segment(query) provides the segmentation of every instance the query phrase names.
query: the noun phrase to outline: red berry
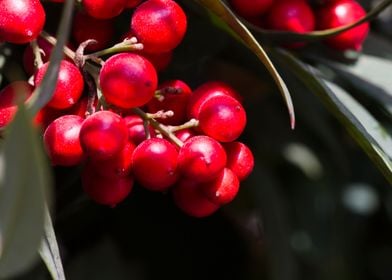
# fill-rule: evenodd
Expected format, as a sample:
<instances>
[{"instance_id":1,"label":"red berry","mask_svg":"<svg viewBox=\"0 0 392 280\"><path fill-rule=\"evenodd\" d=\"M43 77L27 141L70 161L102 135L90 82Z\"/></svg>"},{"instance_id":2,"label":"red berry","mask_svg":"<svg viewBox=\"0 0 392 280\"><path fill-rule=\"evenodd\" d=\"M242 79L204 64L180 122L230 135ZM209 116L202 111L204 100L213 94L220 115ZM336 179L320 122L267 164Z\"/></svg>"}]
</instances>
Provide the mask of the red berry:
<instances>
[{"instance_id":1,"label":"red berry","mask_svg":"<svg viewBox=\"0 0 392 280\"><path fill-rule=\"evenodd\" d=\"M157 86L157 75L156 71L150 62L140 55L129 53L122 53L110 57L105 63L101 70L99 79L103 94L107 102L124 109L142 106L152 99Z\"/></svg>"},{"instance_id":2,"label":"red berry","mask_svg":"<svg viewBox=\"0 0 392 280\"><path fill-rule=\"evenodd\" d=\"M72 35L78 45L89 39L92 39L97 41L96 43L92 43L88 45L85 49L87 51L95 51L103 49L108 46L109 46L115 32L114 24L113 20L98 19L93 17L91 17L84 13L77 13L73 20Z\"/></svg>"},{"instance_id":3,"label":"red berry","mask_svg":"<svg viewBox=\"0 0 392 280\"><path fill-rule=\"evenodd\" d=\"M40 110L38 112L35 116L33 120L33 124L37 125L40 129L41 128L43 132L54 120L64 115L64 111L45 106Z\"/></svg>"},{"instance_id":4,"label":"red berry","mask_svg":"<svg viewBox=\"0 0 392 280\"><path fill-rule=\"evenodd\" d=\"M3 88L0 92L0 128L2 128L9 124L12 120L17 110L17 106L16 104L18 99L25 100L30 97L33 91L33 87L25 81L16 81Z\"/></svg>"},{"instance_id":5,"label":"red berry","mask_svg":"<svg viewBox=\"0 0 392 280\"><path fill-rule=\"evenodd\" d=\"M158 87L162 92L162 100L154 98L147 104L147 108L150 113L154 113L161 110L167 111L169 110L173 111L174 115L166 119L161 119L160 122L164 124L177 125L182 124L186 120L186 116L187 112L186 110L191 93L191 90L187 84L180 80L171 80L173 81L168 81L162 84Z\"/></svg>"},{"instance_id":6,"label":"red berry","mask_svg":"<svg viewBox=\"0 0 392 280\"><path fill-rule=\"evenodd\" d=\"M75 65L70 62L66 60L62 60L60 66L58 77L54 93L51 99L48 103L47 106L58 109L64 109L69 108L73 105L77 103L82 94L84 86L84 82L83 77L79 69ZM49 63L47 62L39 68L35 75L34 80L35 85L39 86L43 79L46 73Z\"/></svg>"},{"instance_id":7,"label":"red berry","mask_svg":"<svg viewBox=\"0 0 392 280\"><path fill-rule=\"evenodd\" d=\"M137 115L129 115L124 118L124 120L127 126L128 130L128 134L129 140L136 144L137 145L147 139L145 131L144 123L142 118ZM149 132L151 137L155 137L156 135L155 131L150 125L148 126Z\"/></svg>"},{"instance_id":8,"label":"red berry","mask_svg":"<svg viewBox=\"0 0 392 280\"><path fill-rule=\"evenodd\" d=\"M236 12L240 15L247 18L256 17L261 15L267 11L272 5L274 1L275 0L230 0L231 4Z\"/></svg>"},{"instance_id":9,"label":"red berry","mask_svg":"<svg viewBox=\"0 0 392 280\"><path fill-rule=\"evenodd\" d=\"M30 45L27 45L23 54L23 64L25 71L26 69L27 74L31 75L34 74L35 70L34 65L34 56L33 51ZM42 38L38 38L37 41L38 45L43 52L41 52L41 57L44 63L49 61L50 54L54 46Z\"/></svg>"},{"instance_id":10,"label":"red berry","mask_svg":"<svg viewBox=\"0 0 392 280\"><path fill-rule=\"evenodd\" d=\"M275 1L275 2L269 11L267 17L267 24L269 28L276 30L289 31L293 32L302 33L313 31L315 27L315 18L312 10L310 6L305 1L301 0L294 0L290 1Z\"/></svg>"},{"instance_id":11,"label":"red berry","mask_svg":"<svg viewBox=\"0 0 392 280\"><path fill-rule=\"evenodd\" d=\"M199 127L202 132L211 137L221 142L230 142L235 140L240 136L244 129L246 124L246 115L245 110L239 102L230 96L216 96L207 100L200 109L199 118Z\"/></svg>"},{"instance_id":12,"label":"red berry","mask_svg":"<svg viewBox=\"0 0 392 280\"><path fill-rule=\"evenodd\" d=\"M45 18L46 18L44 9L39 0L0 0L0 37L2 40L17 44L21 44L30 42L37 38L37 37L42 30L45 22Z\"/></svg>"},{"instance_id":13,"label":"red berry","mask_svg":"<svg viewBox=\"0 0 392 280\"><path fill-rule=\"evenodd\" d=\"M241 97L235 90L225 83L217 81L211 81L203 84L196 89L191 95L189 101L187 110L188 112L188 118L193 118L198 119L199 117L200 110L203 104L210 98L216 96L227 95L232 97L236 99L241 103Z\"/></svg>"},{"instance_id":14,"label":"red berry","mask_svg":"<svg viewBox=\"0 0 392 280\"><path fill-rule=\"evenodd\" d=\"M81 117L73 115L64 115L53 121L46 129L43 137L46 150L53 165L70 166L79 164L82 160L84 156L80 143L79 138L80 131L83 121Z\"/></svg>"},{"instance_id":15,"label":"red berry","mask_svg":"<svg viewBox=\"0 0 392 280\"><path fill-rule=\"evenodd\" d=\"M183 142L185 142L190 138L196 135L197 135L196 132L191 129L183 129L175 132L175 136L181 140Z\"/></svg>"},{"instance_id":16,"label":"red berry","mask_svg":"<svg viewBox=\"0 0 392 280\"><path fill-rule=\"evenodd\" d=\"M144 51L151 53L161 53L170 51L177 47L184 37L187 27L187 19L185 14L181 7L175 2L171 0L148 0L138 6L133 15L131 21L131 29L140 42L144 44Z\"/></svg>"},{"instance_id":17,"label":"red berry","mask_svg":"<svg viewBox=\"0 0 392 280\"><path fill-rule=\"evenodd\" d=\"M227 154L227 167L233 171L237 176L240 181L242 181L247 178L252 171L254 166L254 158L253 154L249 148L244 144L240 142L232 142L223 144Z\"/></svg>"},{"instance_id":18,"label":"red berry","mask_svg":"<svg viewBox=\"0 0 392 280\"><path fill-rule=\"evenodd\" d=\"M82 173L82 185L84 190L89 197L96 202L100 204L107 205L113 207L122 201L128 196L132 189L133 185L133 180L132 176L103 176L102 174L96 173L95 169L91 166L87 165Z\"/></svg>"},{"instance_id":19,"label":"red berry","mask_svg":"<svg viewBox=\"0 0 392 280\"><path fill-rule=\"evenodd\" d=\"M214 204L209 200L202 194L200 189L200 185L192 180L183 179L173 188L173 199L175 204L185 213L190 216L200 218L212 215L215 212L219 209L218 205Z\"/></svg>"},{"instance_id":20,"label":"red berry","mask_svg":"<svg viewBox=\"0 0 392 280\"><path fill-rule=\"evenodd\" d=\"M223 168L225 169L213 180L202 184L201 185L203 192L210 201L217 205L221 205L226 204L232 201L238 193L240 185L239 181L237 177L233 171L227 168Z\"/></svg>"},{"instance_id":21,"label":"red berry","mask_svg":"<svg viewBox=\"0 0 392 280\"><path fill-rule=\"evenodd\" d=\"M335 1L326 5L326 6L320 9L317 14L317 28L321 30L339 27L348 24L355 22L366 15L366 12L358 2L351 0L343 0L341 1ZM326 43L331 47L338 50L345 50L349 49L360 50L364 41L366 38L369 31L369 23L364 23L356 27L346 31L338 35L326 39Z\"/></svg>"},{"instance_id":22,"label":"red berry","mask_svg":"<svg viewBox=\"0 0 392 280\"><path fill-rule=\"evenodd\" d=\"M165 139L154 138L146 140L137 146L133 154L132 159L133 172L137 181L147 189L155 191L163 191L167 189L177 181L178 175L177 171L178 153L174 145Z\"/></svg>"},{"instance_id":23,"label":"red berry","mask_svg":"<svg viewBox=\"0 0 392 280\"><path fill-rule=\"evenodd\" d=\"M141 0L127 0L126 3L126 8L127 8L131 9L136 7L143 1Z\"/></svg>"},{"instance_id":24,"label":"red berry","mask_svg":"<svg viewBox=\"0 0 392 280\"><path fill-rule=\"evenodd\" d=\"M214 179L223 169L225 167L227 158L226 153L220 143L213 139L207 136L194 136L186 141L180 149L179 153L178 162L179 168L183 175L191 180L199 182L205 182Z\"/></svg>"},{"instance_id":25,"label":"red berry","mask_svg":"<svg viewBox=\"0 0 392 280\"><path fill-rule=\"evenodd\" d=\"M98 19L107 19L115 17L119 15L124 9L126 5L127 0L82 0L82 4L85 10L89 15Z\"/></svg>"},{"instance_id":26,"label":"red berry","mask_svg":"<svg viewBox=\"0 0 392 280\"><path fill-rule=\"evenodd\" d=\"M84 120L80 133L80 141L83 149L91 158L98 159L108 159L121 152L127 142L128 134L126 125L123 119L118 115L109 111L99 111Z\"/></svg>"}]
</instances>

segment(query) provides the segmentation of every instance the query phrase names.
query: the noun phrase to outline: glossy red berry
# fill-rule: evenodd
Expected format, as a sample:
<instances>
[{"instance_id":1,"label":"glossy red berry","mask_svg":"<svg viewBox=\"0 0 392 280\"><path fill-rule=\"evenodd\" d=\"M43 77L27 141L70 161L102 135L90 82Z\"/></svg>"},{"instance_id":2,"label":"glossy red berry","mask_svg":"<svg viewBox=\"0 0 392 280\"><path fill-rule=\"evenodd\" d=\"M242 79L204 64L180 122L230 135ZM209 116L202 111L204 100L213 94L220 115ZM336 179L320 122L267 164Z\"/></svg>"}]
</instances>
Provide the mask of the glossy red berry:
<instances>
[{"instance_id":1,"label":"glossy red berry","mask_svg":"<svg viewBox=\"0 0 392 280\"><path fill-rule=\"evenodd\" d=\"M70 62L66 60L62 60L60 66L58 77L54 93L51 99L48 103L47 106L58 109L65 109L70 107L77 103L82 94L84 86L84 82L83 77L79 69L75 65ZM35 75L34 80L35 85L39 86L43 79L46 73L49 63L47 62L39 68Z\"/></svg>"},{"instance_id":2,"label":"glossy red berry","mask_svg":"<svg viewBox=\"0 0 392 280\"><path fill-rule=\"evenodd\" d=\"M17 110L17 104L16 106L18 100L25 100L30 97L33 91L33 87L25 81L15 81L8 85L0 91L0 128L2 128L9 124L12 120Z\"/></svg>"},{"instance_id":3,"label":"glossy red berry","mask_svg":"<svg viewBox=\"0 0 392 280\"><path fill-rule=\"evenodd\" d=\"M89 15L98 19L106 19L113 18L119 15L125 8L127 0L82 0L82 4L84 8L84 9Z\"/></svg>"},{"instance_id":4,"label":"glossy red berry","mask_svg":"<svg viewBox=\"0 0 392 280\"><path fill-rule=\"evenodd\" d=\"M240 142L233 142L229 143L224 143L224 147L227 154L227 167L233 171L237 176L240 181L242 181L247 178L252 171L254 166L254 157L252 151L244 144Z\"/></svg>"},{"instance_id":5,"label":"glossy red berry","mask_svg":"<svg viewBox=\"0 0 392 280\"><path fill-rule=\"evenodd\" d=\"M180 80L173 80L165 82L158 87L161 91L161 98L154 98L147 104L147 108L150 113L154 113L161 110L166 111L172 110L174 114L171 118L161 119L160 122L164 124L177 125L184 123L186 121L187 113L187 107L189 99L191 94L191 90L187 84Z\"/></svg>"},{"instance_id":6,"label":"glossy red berry","mask_svg":"<svg viewBox=\"0 0 392 280\"><path fill-rule=\"evenodd\" d=\"M186 141L179 151L178 163L180 171L185 177L198 182L205 182L214 179L223 169L225 167L227 158L226 153L220 143L213 139L207 136L194 136Z\"/></svg>"},{"instance_id":7,"label":"glossy red berry","mask_svg":"<svg viewBox=\"0 0 392 280\"><path fill-rule=\"evenodd\" d=\"M315 28L315 18L313 12L311 8L307 2L302 0L289 0L291 1L283 0L285 1L275 1L272 7L268 12L267 17L267 24L269 28L276 30L289 31L293 32L302 33L313 31Z\"/></svg>"},{"instance_id":8,"label":"glossy red berry","mask_svg":"<svg viewBox=\"0 0 392 280\"><path fill-rule=\"evenodd\" d=\"M178 152L174 145L165 139L155 138L146 140L137 146L133 154L132 159L133 173L136 179L141 185L150 190L157 191L163 191L167 189L177 181L178 175L177 167L178 159Z\"/></svg>"},{"instance_id":9,"label":"glossy red berry","mask_svg":"<svg viewBox=\"0 0 392 280\"><path fill-rule=\"evenodd\" d=\"M199 127L202 132L211 137L221 142L230 142L235 140L240 136L244 129L246 124L246 115L245 110L239 102L230 96L215 96L206 101L200 109L199 118Z\"/></svg>"},{"instance_id":10,"label":"glossy red berry","mask_svg":"<svg viewBox=\"0 0 392 280\"><path fill-rule=\"evenodd\" d=\"M39 0L2 0L0 3L0 38L5 41L12 43L19 44L27 43L37 38L37 37L42 30L45 22L45 18L46 18L44 9Z\"/></svg>"},{"instance_id":11,"label":"glossy red berry","mask_svg":"<svg viewBox=\"0 0 392 280\"><path fill-rule=\"evenodd\" d=\"M206 217L211 215L219 209L219 206L215 204L208 200L206 196L202 194L200 184L188 179L181 179L179 183L174 187L173 192L173 199L175 204L185 213L190 216L199 218Z\"/></svg>"},{"instance_id":12,"label":"glossy red berry","mask_svg":"<svg viewBox=\"0 0 392 280\"><path fill-rule=\"evenodd\" d=\"M103 49L109 46L113 38L115 31L114 24L113 20L109 19L98 19L81 12L76 14L73 20L72 31L72 35L74 39L78 45L87 40L90 39L96 40L96 43L89 44L85 49L87 51L95 51Z\"/></svg>"},{"instance_id":13,"label":"glossy red berry","mask_svg":"<svg viewBox=\"0 0 392 280\"><path fill-rule=\"evenodd\" d=\"M203 192L210 201L217 205L222 205L226 204L230 202L234 199L237 194L239 190L240 184L238 179L234 172L228 168L224 168L218 176L214 180L201 184Z\"/></svg>"},{"instance_id":14,"label":"glossy red berry","mask_svg":"<svg viewBox=\"0 0 392 280\"><path fill-rule=\"evenodd\" d=\"M79 135L83 120L81 117L74 115L64 115L53 121L46 129L44 135L44 141L45 147L52 164L54 165L71 166L79 164L84 159L84 154L80 144Z\"/></svg>"},{"instance_id":15,"label":"glossy red berry","mask_svg":"<svg viewBox=\"0 0 392 280\"><path fill-rule=\"evenodd\" d=\"M108 159L121 152L127 142L128 132L125 122L120 116L110 111L99 111L87 118L83 123L80 133L80 141L83 149L87 155L94 159Z\"/></svg>"},{"instance_id":16,"label":"glossy red berry","mask_svg":"<svg viewBox=\"0 0 392 280\"><path fill-rule=\"evenodd\" d=\"M152 64L146 59L140 55L129 53L122 53L112 56L107 60L102 68L99 76L99 80L105 100L109 103L124 109L127 109L144 105L153 98L157 85L157 74Z\"/></svg>"},{"instance_id":17,"label":"glossy red berry","mask_svg":"<svg viewBox=\"0 0 392 280\"><path fill-rule=\"evenodd\" d=\"M233 7L234 10L240 15L246 18L249 18L261 16L264 13L271 7L274 1L275 0L231 0L230 2ZM278 0L276 1L280 1L282 0Z\"/></svg>"},{"instance_id":18,"label":"glossy red berry","mask_svg":"<svg viewBox=\"0 0 392 280\"><path fill-rule=\"evenodd\" d=\"M358 2L351 0L344 0L340 1L335 1L326 5L319 10L317 14L317 28L321 30L339 27L348 24L355 22L366 15L366 12ZM364 41L366 38L369 31L369 25L367 22L333 37L326 39L326 43L331 47L338 50L345 50L349 49L360 50Z\"/></svg>"},{"instance_id":19,"label":"glossy red berry","mask_svg":"<svg viewBox=\"0 0 392 280\"><path fill-rule=\"evenodd\" d=\"M178 131L177 131L174 133L176 137L180 139L183 143L192 137L197 135L197 134L194 130L190 129L183 129Z\"/></svg>"},{"instance_id":20,"label":"glossy red berry","mask_svg":"<svg viewBox=\"0 0 392 280\"><path fill-rule=\"evenodd\" d=\"M209 99L215 96L227 95L232 97L236 99L241 103L241 96L232 88L228 84L218 81L211 81L203 84L194 90L190 97L187 110L188 112L188 118L193 118L198 119L199 117L200 110L203 104Z\"/></svg>"},{"instance_id":21,"label":"glossy red berry","mask_svg":"<svg viewBox=\"0 0 392 280\"><path fill-rule=\"evenodd\" d=\"M146 133L143 120L140 116L136 115L129 115L124 118L124 120L127 126L128 130L128 134L129 140L136 144L137 145L147 139ZM150 137L155 137L156 135L155 130L149 125L148 127L150 135Z\"/></svg>"},{"instance_id":22,"label":"glossy red berry","mask_svg":"<svg viewBox=\"0 0 392 280\"><path fill-rule=\"evenodd\" d=\"M93 200L97 203L113 207L124 200L128 196L132 189L134 181L132 176L104 176L101 174L97 173L93 167L88 164L82 172L82 186L86 194Z\"/></svg>"},{"instance_id":23,"label":"glossy red berry","mask_svg":"<svg viewBox=\"0 0 392 280\"><path fill-rule=\"evenodd\" d=\"M131 19L131 30L133 33L144 46L144 51L151 53L161 53L170 51L177 47L184 37L187 27L187 19L185 14L181 7L174 1L170 0L147 0L137 7Z\"/></svg>"}]
</instances>

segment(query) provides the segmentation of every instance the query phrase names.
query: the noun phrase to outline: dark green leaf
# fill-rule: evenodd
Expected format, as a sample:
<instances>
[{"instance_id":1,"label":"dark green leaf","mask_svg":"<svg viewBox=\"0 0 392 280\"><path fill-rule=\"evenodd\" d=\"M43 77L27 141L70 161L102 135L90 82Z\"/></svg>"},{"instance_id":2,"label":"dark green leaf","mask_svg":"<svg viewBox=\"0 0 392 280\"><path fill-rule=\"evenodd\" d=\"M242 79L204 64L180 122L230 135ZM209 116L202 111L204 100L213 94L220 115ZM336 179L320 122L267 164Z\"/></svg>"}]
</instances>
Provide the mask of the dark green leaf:
<instances>
[{"instance_id":1,"label":"dark green leaf","mask_svg":"<svg viewBox=\"0 0 392 280\"><path fill-rule=\"evenodd\" d=\"M240 41L250 49L262 62L270 73L277 85L286 103L289 112L291 128L294 128L295 124L295 118L294 109L289 91L286 85L262 47L252 34L246 27L228 7L222 0L194 0L198 3L208 9L215 24L227 31L237 39L240 38Z\"/></svg>"},{"instance_id":2,"label":"dark green leaf","mask_svg":"<svg viewBox=\"0 0 392 280\"><path fill-rule=\"evenodd\" d=\"M354 99L344 90L336 85L321 78L317 72L309 66L304 64L291 55L284 51L274 53L281 63L286 67L306 86L313 92L318 95L327 107L351 134L356 141L379 168L387 179L392 183L392 138L374 117L359 103Z\"/></svg>"},{"instance_id":3,"label":"dark green leaf","mask_svg":"<svg viewBox=\"0 0 392 280\"><path fill-rule=\"evenodd\" d=\"M0 277L8 277L25 269L38 257L37 250L41 242L44 231L44 206L46 202L50 183L48 169L48 164L45 159L40 137L33 127L30 119L23 105L21 105L10 127L4 143L1 155L2 170L0 196Z\"/></svg>"}]
</instances>

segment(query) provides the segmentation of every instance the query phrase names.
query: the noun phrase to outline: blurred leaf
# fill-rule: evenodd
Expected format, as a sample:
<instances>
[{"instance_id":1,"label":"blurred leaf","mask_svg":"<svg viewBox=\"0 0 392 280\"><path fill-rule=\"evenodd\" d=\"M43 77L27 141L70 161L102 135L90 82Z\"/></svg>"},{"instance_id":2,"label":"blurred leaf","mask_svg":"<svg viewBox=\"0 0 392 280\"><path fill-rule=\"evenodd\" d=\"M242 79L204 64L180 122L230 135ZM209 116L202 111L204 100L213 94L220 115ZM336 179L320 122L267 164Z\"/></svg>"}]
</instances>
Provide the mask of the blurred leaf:
<instances>
[{"instance_id":1,"label":"blurred leaf","mask_svg":"<svg viewBox=\"0 0 392 280\"><path fill-rule=\"evenodd\" d=\"M227 31L237 39L238 39L251 50L260 59L274 79L286 103L289 112L291 129L295 127L295 118L294 109L290 94L286 85L262 47L246 27L222 0L194 0L209 10L213 22L221 28Z\"/></svg>"},{"instance_id":2,"label":"blurred leaf","mask_svg":"<svg viewBox=\"0 0 392 280\"><path fill-rule=\"evenodd\" d=\"M392 184L392 138L374 117L359 103L354 99L343 89L332 83L322 79L316 71L308 65L304 64L288 53L284 51L274 52L281 64L291 70L293 74L313 92L318 95L327 107L344 126L367 154L381 170L388 181Z\"/></svg>"},{"instance_id":3,"label":"blurred leaf","mask_svg":"<svg viewBox=\"0 0 392 280\"><path fill-rule=\"evenodd\" d=\"M48 164L45 160L40 138L32 126L31 121L23 105L21 105L10 127L2 148L1 160L3 173L0 177L1 181L0 198L0 277L8 277L21 271L29 267L38 257L37 250L42 239L44 226L44 207L48 194L50 182L48 168Z\"/></svg>"},{"instance_id":4,"label":"blurred leaf","mask_svg":"<svg viewBox=\"0 0 392 280\"><path fill-rule=\"evenodd\" d=\"M314 41L327 38L344 32L345 31L353 28L365 22L369 21L373 19L390 5L392 4L392 0L385 0L368 12L366 16L354 22L340 27L323 30L314 31L306 33L300 33L285 31L271 30L263 29L245 20L243 20L250 29L258 34L263 38L267 40L274 41L284 42L303 41Z\"/></svg>"}]
</instances>

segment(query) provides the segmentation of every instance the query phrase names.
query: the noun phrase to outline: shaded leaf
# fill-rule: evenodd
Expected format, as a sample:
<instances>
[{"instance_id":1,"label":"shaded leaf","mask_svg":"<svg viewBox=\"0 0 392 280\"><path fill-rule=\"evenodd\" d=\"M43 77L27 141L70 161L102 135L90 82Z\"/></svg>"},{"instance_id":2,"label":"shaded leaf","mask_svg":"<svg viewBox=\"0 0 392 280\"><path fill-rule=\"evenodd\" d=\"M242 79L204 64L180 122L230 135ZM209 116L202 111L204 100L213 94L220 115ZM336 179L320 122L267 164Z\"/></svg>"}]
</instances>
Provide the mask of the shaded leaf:
<instances>
[{"instance_id":1,"label":"shaded leaf","mask_svg":"<svg viewBox=\"0 0 392 280\"><path fill-rule=\"evenodd\" d=\"M246 27L228 7L222 0L194 0L198 3L208 9L215 24L227 31L237 39L239 39L246 46L253 51L253 52L263 63L275 81L286 103L289 112L291 129L295 127L295 118L294 109L291 97L286 85L266 53L262 47Z\"/></svg>"},{"instance_id":2,"label":"shaded leaf","mask_svg":"<svg viewBox=\"0 0 392 280\"><path fill-rule=\"evenodd\" d=\"M392 138L377 120L359 103L344 90L336 85L321 78L317 72L309 66L304 64L288 53L284 51L274 53L281 63L286 67L291 70L294 75L322 100L327 107L351 134L357 142L383 173L390 183L392 183Z\"/></svg>"},{"instance_id":3,"label":"shaded leaf","mask_svg":"<svg viewBox=\"0 0 392 280\"><path fill-rule=\"evenodd\" d=\"M1 178L0 199L0 277L8 277L21 271L27 268L35 261L38 256L37 251L43 235L44 223L44 206L47 199L50 182L48 168L48 164L45 159L39 136L32 126L31 121L23 105L21 105L10 127L4 143L1 156L3 171Z\"/></svg>"}]
</instances>

